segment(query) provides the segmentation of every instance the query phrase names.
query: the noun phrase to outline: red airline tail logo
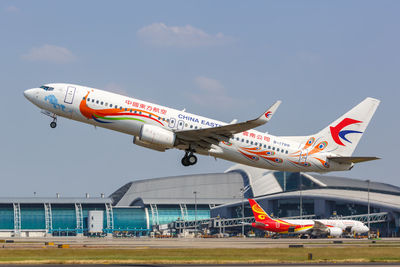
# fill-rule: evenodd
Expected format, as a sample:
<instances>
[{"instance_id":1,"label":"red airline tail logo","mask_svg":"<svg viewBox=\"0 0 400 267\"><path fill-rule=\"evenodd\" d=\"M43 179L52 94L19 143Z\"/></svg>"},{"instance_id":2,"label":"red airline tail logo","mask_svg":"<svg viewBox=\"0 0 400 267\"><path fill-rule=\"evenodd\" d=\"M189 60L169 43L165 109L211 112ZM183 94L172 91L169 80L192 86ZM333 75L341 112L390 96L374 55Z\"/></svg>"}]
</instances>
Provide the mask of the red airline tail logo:
<instances>
[{"instance_id":1,"label":"red airline tail logo","mask_svg":"<svg viewBox=\"0 0 400 267\"><path fill-rule=\"evenodd\" d=\"M248 199L249 202L256 220L258 222L262 222L266 221L271 220L271 219L265 211L260 207L256 201L252 199Z\"/></svg>"}]
</instances>

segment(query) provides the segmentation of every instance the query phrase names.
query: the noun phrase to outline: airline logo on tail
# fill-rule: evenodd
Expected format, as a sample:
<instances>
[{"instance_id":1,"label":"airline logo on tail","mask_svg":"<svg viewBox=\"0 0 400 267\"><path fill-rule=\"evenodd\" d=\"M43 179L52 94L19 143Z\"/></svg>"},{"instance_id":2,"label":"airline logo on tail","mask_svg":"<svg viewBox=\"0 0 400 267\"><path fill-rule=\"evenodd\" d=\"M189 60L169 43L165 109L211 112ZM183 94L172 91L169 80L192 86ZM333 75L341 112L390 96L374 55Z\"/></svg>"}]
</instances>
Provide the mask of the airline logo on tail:
<instances>
[{"instance_id":1,"label":"airline logo on tail","mask_svg":"<svg viewBox=\"0 0 400 267\"><path fill-rule=\"evenodd\" d=\"M346 118L344 119L334 127L330 126L331 135L333 139L338 145L345 146L345 144L340 140L342 139L348 142L349 143L353 143L345 137L347 136L345 135L352 133L363 133L359 131L349 130L341 130L344 128L350 125L358 123L362 123L362 121L355 120L350 118Z\"/></svg>"},{"instance_id":2,"label":"airline logo on tail","mask_svg":"<svg viewBox=\"0 0 400 267\"><path fill-rule=\"evenodd\" d=\"M253 213L255 217L256 221L263 221L267 219L267 218L270 219L270 218L266 213L259 205L256 201L252 199L248 199L249 202L251 206Z\"/></svg>"},{"instance_id":3,"label":"airline logo on tail","mask_svg":"<svg viewBox=\"0 0 400 267\"><path fill-rule=\"evenodd\" d=\"M273 112L269 111L265 113L265 117L269 119L272 114L272 113Z\"/></svg>"}]
</instances>

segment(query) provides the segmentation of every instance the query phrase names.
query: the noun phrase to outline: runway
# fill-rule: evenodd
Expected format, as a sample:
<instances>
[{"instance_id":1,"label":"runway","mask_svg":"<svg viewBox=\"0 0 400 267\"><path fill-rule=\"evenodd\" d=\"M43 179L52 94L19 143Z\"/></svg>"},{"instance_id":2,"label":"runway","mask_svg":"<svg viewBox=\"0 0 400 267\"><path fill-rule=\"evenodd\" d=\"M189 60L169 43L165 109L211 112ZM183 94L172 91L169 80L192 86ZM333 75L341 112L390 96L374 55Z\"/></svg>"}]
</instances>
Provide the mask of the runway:
<instances>
[{"instance_id":1,"label":"runway","mask_svg":"<svg viewBox=\"0 0 400 267\"><path fill-rule=\"evenodd\" d=\"M374 267L388 267L386 266L399 267L400 264L396 263L380 264L382 263L365 263L343 264L326 263L324 264L222 264L218 265L212 264L177 264L173 265L167 264L147 264L149 265L143 264L110 265L108 266L117 267L178 267L226 267L230 266L237 267L280 267L284 266L289 267L302 267L307 266L324 267L328 266L349 267L369 266ZM104 265L97 265L99 264L91 265L83 265L79 264L75 265L67 265L63 264L55 265L57 264L22 265L18 264L18 267L36 267L40 266L49 267L104 267ZM5 265L0 264L0 267L15 267L16 265L9 264Z\"/></svg>"},{"instance_id":2,"label":"runway","mask_svg":"<svg viewBox=\"0 0 400 267\"><path fill-rule=\"evenodd\" d=\"M52 242L56 245L61 244L67 244L71 247L77 248L81 247L92 248L180 248L270 248L284 248L302 246L306 248L327 247L337 247L356 246L365 247L377 245L396 246L400 247L400 238L383 238L379 240L357 239L292 239L287 238L277 239L255 238L214 238L210 239L198 238L168 238L162 239L143 237L145 238L95 238L57 237L49 238L18 238L6 239L13 243L6 243L0 244L4 248L41 248L47 242Z\"/></svg>"}]
</instances>

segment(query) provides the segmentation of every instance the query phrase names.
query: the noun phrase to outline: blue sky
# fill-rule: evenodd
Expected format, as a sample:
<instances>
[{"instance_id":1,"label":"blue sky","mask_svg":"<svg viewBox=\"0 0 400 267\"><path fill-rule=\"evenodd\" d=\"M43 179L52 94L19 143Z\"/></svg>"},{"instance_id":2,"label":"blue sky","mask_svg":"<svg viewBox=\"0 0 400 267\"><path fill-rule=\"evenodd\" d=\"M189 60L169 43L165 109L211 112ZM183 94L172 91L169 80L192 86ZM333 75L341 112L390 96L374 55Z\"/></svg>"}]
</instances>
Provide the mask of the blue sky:
<instances>
[{"instance_id":1,"label":"blue sky","mask_svg":"<svg viewBox=\"0 0 400 267\"><path fill-rule=\"evenodd\" d=\"M368 96L379 98L382 102L356 150L354 155L382 157L382 160L357 165L352 171L330 174L385 182L400 186L397 168L399 142L398 133L400 65L399 1L99 1L1 1L0 6L0 60L2 104L0 108L2 115L0 174L4 186L0 187L0 196L32 196L34 191L39 196L54 196L57 191L63 196L83 196L86 191L95 196L102 192L109 194L130 180L197 173L218 172L226 170L232 163L201 156L197 165L187 168L180 165L181 151L155 152L133 145L131 136L62 119L55 130L49 128L50 119L44 116L22 96L23 90L51 82L68 82L109 90L142 99L228 122L233 119L246 120L254 117L279 98L283 103L270 123L258 129L277 135L307 135L317 132Z\"/></svg>"}]
</instances>

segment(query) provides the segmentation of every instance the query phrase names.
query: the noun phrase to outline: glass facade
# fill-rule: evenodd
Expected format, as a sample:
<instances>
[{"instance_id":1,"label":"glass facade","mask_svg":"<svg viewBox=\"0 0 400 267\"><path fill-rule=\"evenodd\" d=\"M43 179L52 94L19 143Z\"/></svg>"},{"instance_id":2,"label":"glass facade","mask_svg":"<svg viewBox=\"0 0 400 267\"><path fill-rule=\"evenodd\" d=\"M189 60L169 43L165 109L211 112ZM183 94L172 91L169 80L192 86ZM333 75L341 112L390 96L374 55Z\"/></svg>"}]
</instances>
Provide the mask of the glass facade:
<instances>
[{"instance_id":1,"label":"glass facade","mask_svg":"<svg viewBox=\"0 0 400 267\"><path fill-rule=\"evenodd\" d=\"M75 229L76 227L76 216L75 209L74 205L52 205L52 225L54 230L65 229Z\"/></svg>"},{"instance_id":2,"label":"glass facade","mask_svg":"<svg viewBox=\"0 0 400 267\"><path fill-rule=\"evenodd\" d=\"M21 228L24 229L45 229L45 213L43 205L35 204L29 205L31 204L22 204L20 205L21 213Z\"/></svg>"},{"instance_id":3,"label":"glass facade","mask_svg":"<svg viewBox=\"0 0 400 267\"><path fill-rule=\"evenodd\" d=\"M160 224L164 224L172 222L183 218L182 217L181 210L179 205L163 205L158 207L158 219ZM187 221L195 220L196 217L198 220L210 218L210 209L208 205L197 205L197 217L196 214L196 210L194 205L187 205L187 217L184 219ZM149 212L150 224L152 224L152 216L150 207L148 208Z\"/></svg>"},{"instance_id":4,"label":"glass facade","mask_svg":"<svg viewBox=\"0 0 400 267\"><path fill-rule=\"evenodd\" d=\"M273 214L276 217L287 217L300 216L300 198L294 198L292 199L286 199L278 200L274 201ZM302 201L302 215L310 215L314 214L314 200L312 199L307 199L303 198Z\"/></svg>"},{"instance_id":5,"label":"glass facade","mask_svg":"<svg viewBox=\"0 0 400 267\"><path fill-rule=\"evenodd\" d=\"M138 208L113 208L114 220L114 229L122 229L126 230L135 229L145 229L147 228L146 221L146 217L144 209Z\"/></svg>"},{"instance_id":6,"label":"glass facade","mask_svg":"<svg viewBox=\"0 0 400 267\"><path fill-rule=\"evenodd\" d=\"M14 229L14 213L12 204L1 204L0 207L0 229Z\"/></svg>"},{"instance_id":7,"label":"glass facade","mask_svg":"<svg viewBox=\"0 0 400 267\"><path fill-rule=\"evenodd\" d=\"M311 180L300 173L284 172L274 172L273 174L280 185L283 191L293 191L301 189L299 188L305 189L320 188L320 186ZM300 184L302 185L300 188Z\"/></svg>"}]
</instances>

